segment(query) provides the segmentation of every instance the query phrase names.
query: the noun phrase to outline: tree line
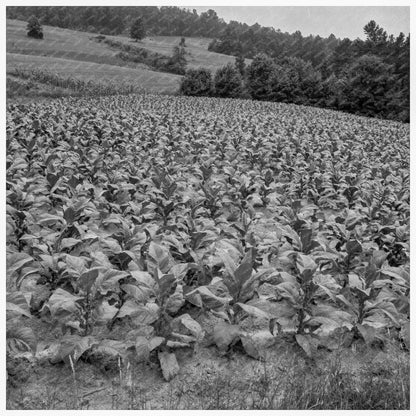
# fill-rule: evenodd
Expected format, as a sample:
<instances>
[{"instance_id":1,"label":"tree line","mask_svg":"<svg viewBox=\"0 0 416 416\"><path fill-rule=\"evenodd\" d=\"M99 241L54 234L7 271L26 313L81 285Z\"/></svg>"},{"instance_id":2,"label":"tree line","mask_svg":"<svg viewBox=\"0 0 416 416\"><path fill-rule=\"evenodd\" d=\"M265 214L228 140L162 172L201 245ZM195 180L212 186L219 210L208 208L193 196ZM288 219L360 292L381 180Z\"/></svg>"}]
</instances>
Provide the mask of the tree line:
<instances>
[{"instance_id":1,"label":"tree line","mask_svg":"<svg viewBox=\"0 0 416 416\"><path fill-rule=\"evenodd\" d=\"M334 35L324 38L317 36L303 37L300 31L290 34L256 24L250 25L233 21L227 23L212 10L199 14L194 10L175 7L49 7L6 7L7 18L26 19L32 15L38 17L43 24L107 34L129 33L138 18L147 35L200 36L213 38L208 50L235 56L240 62L247 58L253 58L252 64L243 72L237 68L241 78L240 97L318 106L346 111L358 114L381 117L403 121L410 121L410 37L401 33L396 37L390 35L372 20L364 28L366 40L337 39ZM195 72L189 71L187 83L196 77ZM222 74L230 74L230 69L223 69ZM138 27L138 39L142 36ZM212 85L210 95L216 89ZM201 73L201 78L208 77Z\"/></svg>"},{"instance_id":2,"label":"tree line","mask_svg":"<svg viewBox=\"0 0 416 416\"><path fill-rule=\"evenodd\" d=\"M198 14L195 9L191 10L174 6L165 6L161 7L151 6L71 6L7 6L6 11L6 18L26 20L33 15L40 19L42 24L77 30L100 33L110 35L116 35L127 33L133 22L140 17L149 35L179 36L194 37L218 37L227 26L226 22L218 17L215 11L211 10Z\"/></svg>"},{"instance_id":3,"label":"tree line","mask_svg":"<svg viewBox=\"0 0 416 416\"><path fill-rule=\"evenodd\" d=\"M238 97L314 106L344 111L367 116L384 118L406 122L410 122L410 38L400 34L397 38L390 36L372 20L364 28L366 39L352 42L348 38L342 41L323 65L314 66L312 62L299 57L289 56L275 58L263 52L255 54L250 65L245 68L243 55L238 53L234 65L229 65L217 71L213 79L209 79L209 71L203 69L187 71L180 90L187 95L212 95L224 97Z\"/></svg>"}]
</instances>

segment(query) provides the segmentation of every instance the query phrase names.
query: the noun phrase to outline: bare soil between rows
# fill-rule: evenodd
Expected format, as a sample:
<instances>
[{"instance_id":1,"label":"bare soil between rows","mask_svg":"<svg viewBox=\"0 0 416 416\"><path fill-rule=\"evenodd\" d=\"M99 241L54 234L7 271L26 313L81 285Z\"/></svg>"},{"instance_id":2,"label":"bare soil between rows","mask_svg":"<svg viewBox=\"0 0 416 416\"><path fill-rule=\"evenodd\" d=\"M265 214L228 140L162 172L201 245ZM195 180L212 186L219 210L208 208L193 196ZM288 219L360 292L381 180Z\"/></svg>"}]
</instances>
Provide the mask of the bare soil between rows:
<instances>
[{"instance_id":1,"label":"bare soil between rows","mask_svg":"<svg viewBox=\"0 0 416 416\"><path fill-rule=\"evenodd\" d=\"M62 362L54 364L28 356L8 361L7 409L77 409L118 410L141 409L151 410L198 409L240 409L355 408L359 404L351 402L351 391L356 390L356 395L369 394L369 389L384 389L393 384L401 397L395 398L389 407L389 397L383 403L369 402L367 407L384 408L397 408L397 402L408 403L409 353L401 349L395 340L382 345L370 347L359 341L348 348L342 348L332 351L320 348L311 360L289 336L282 334L267 351L265 360L261 361L250 358L238 344L225 354L221 354L215 346L177 349L176 354L180 368L179 374L169 382L164 380L156 356L146 363L129 364L82 358L74 366L75 374L69 365ZM327 395L333 402L323 403ZM39 344L41 348L48 344L44 342Z\"/></svg>"}]
</instances>

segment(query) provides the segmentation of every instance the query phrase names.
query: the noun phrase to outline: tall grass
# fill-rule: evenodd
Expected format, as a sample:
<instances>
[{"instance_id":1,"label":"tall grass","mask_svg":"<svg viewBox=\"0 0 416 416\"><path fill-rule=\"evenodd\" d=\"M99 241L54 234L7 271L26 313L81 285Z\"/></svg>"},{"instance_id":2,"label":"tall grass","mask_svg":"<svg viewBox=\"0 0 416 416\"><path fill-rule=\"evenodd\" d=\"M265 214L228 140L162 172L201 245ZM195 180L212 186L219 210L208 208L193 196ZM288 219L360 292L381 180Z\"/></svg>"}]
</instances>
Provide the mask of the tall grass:
<instances>
[{"instance_id":1,"label":"tall grass","mask_svg":"<svg viewBox=\"0 0 416 416\"><path fill-rule=\"evenodd\" d=\"M122 81L114 82L100 82L88 80L87 81L78 79L74 77L66 77L44 69L28 69L20 67L16 67L9 71L8 70L8 75L16 76L21 79L27 80L64 89L73 91L78 95L98 96L113 95L125 95L133 93L143 93L144 89L134 84Z\"/></svg>"}]
</instances>

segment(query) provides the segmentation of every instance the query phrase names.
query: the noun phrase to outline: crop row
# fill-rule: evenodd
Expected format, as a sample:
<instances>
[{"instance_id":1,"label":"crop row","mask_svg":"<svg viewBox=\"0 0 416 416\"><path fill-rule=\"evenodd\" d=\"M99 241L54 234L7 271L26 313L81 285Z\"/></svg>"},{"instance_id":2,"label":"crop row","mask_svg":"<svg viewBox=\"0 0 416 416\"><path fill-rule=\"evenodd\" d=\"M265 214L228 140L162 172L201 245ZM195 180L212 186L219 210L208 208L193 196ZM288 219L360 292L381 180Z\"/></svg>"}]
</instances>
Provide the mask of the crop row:
<instances>
[{"instance_id":1,"label":"crop row","mask_svg":"<svg viewBox=\"0 0 416 416\"><path fill-rule=\"evenodd\" d=\"M46 104L7 107L7 216L8 354L36 348L36 336L29 322L40 317L58 331L59 348L52 360L69 360L72 366L81 356L108 355L120 361L147 361L157 354L166 380L178 373L174 350L213 343L223 352L240 341L248 355L262 360L266 349L282 333L290 334L310 357L319 348L333 349L339 342L349 346L354 338L370 343L383 340L394 327L404 340L409 316L409 129L408 125L304 107L245 101L140 95L86 99L62 99ZM215 323L209 331L198 320L198 309ZM124 328L123 337L116 336L117 328Z\"/></svg>"}]
</instances>

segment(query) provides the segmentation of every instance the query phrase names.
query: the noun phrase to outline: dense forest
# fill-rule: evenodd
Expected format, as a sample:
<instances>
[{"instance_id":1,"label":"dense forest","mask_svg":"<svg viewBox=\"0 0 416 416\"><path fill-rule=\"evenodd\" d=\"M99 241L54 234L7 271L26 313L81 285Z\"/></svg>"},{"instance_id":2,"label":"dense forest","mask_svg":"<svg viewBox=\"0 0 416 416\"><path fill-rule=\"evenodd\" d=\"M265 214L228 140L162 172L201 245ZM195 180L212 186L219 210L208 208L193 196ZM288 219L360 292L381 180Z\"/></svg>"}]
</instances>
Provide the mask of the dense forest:
<instances>
[{"instance_id":1,"label":"dense forest","mask_svg":"<svg viewBox=\"0 0 416 416\"><path fill-rule=\"evenodd\" d=\"M27 19L32 15L38 17L44 25L49 25L110 35L117 35L123 33L128 33L130 26L137 18L141 18L149 35L196 36L214 38L220 36L227 27L227 23L218 17L214 10L199 14L195 10L191 11L183 8L167 6L162 7L150 6L119 7L115 6L64 7L48 6L43 7L33 6L17 7L11 6L6 8L7 18L14 19Z\"/></svg>"},{"instance_id":2,"label":"dense forest","mask_svg":"<svg viewBox=\"0 0 416 416\"><path fill-rule=\"evenodd\" d=\"M347 111L353 113L392 119L408 122L410 118L410 37L400 33L397 37L390 35L372 20L364 28L365 40L338 39L333 34L326 38L312 36L304 37L299 30L291 34L257 24L249 25L233 21L227 23L212 10L199 14L195 11L177 7L7 7L7 18L26 20L33 15L39 18L42 24L114 35L128 33L134 19L141 18L147 35L164 35L192 37L208 37L213 39L209 46L209 50L237 57L237 70L241 77L241 88L233 89L229 96L235 97L239 89L242 97L317 106ZM224 73L236 80L236 74L228 69L215 77L224 83ZM242 69L243 58L254 58L251 65ZM207 88L205 84L203 90L215 94L215 86ZM222 87L220 96L226 96ZM191 72L191 76L195 79L195 72ZM207 76L200 72L206 81Z\"/></svg>"}]
</instances>

